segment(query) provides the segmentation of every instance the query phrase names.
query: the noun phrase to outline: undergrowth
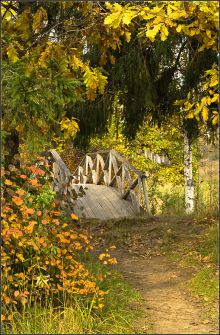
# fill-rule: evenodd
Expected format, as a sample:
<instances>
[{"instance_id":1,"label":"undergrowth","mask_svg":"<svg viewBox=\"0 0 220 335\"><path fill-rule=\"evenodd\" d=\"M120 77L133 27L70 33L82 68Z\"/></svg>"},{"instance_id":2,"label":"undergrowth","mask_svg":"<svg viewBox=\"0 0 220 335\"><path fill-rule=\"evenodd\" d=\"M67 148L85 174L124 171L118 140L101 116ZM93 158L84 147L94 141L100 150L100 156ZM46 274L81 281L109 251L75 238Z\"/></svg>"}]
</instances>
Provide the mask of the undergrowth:
<instances>
[{"instance_id":1,"label":"undergrowth","mask_svg":"<svg viewBox=\"0 0 220 335\"><path fill-rule=\"evenodd\" d=\"M80 334L88 333L93 334L117 334L134 333L134 326L135 322L140 316L140 310L131 310L130 305L133 301L141 300L139 294L128 286L120 275L116 271L112 271L104 285L109 292L108 296L105 300L105 306L102 311L95 311L91 309L91 304L79 298L75 298L70 304L67 300L63 307L53 308L53 301L43 301L29 308L29 306L21 312L14 313L10 326L4 325L3 334ZM94 271L100 278L106 274L109 270L97 263L92 265Z\"/></svg>"},{"instance_id":2,"label":"undergrowth","mask_svg":"<svg viewBox=\"0 0 220 335\"><path fill-rule=\"evenodd\" d=\"M79 219L75 213L62 207L62 202L58 195L51 190L51 161L44 157L39 157L34 163L11 165L8 170L2 170L3 184L2 204L4 210L2 214L2 248L1 252L2 260L2 304L1 313L2 329L4 334L33 334L104 333L124 333L133 331L132 326L135 314L128 309L132 299L137 299L137 294L125 284L121 276L110 269L110 265L116 264L117 260L110 255L108 251L101 253L93 247L92 238L88 231L82 228Z\"/></svg>"}]
</instances>

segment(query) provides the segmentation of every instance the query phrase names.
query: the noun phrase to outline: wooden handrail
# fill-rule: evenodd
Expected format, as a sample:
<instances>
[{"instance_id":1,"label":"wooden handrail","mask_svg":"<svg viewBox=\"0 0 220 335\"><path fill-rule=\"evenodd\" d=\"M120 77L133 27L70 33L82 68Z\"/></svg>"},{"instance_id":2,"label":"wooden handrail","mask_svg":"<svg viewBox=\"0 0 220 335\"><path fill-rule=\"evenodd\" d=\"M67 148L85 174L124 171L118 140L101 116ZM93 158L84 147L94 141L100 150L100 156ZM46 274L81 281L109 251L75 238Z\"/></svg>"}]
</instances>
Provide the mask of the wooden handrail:
<instances>
[{"instance_id":1,"label":"wooden handrail","mask_svg":"<svg viewBox=\"0 0 220 335\"><path fill-rule=\"evenodd\" d=\"M140 198L143 193L143 200L146 208L149 215L151 216L146 185L146 175L137 169L120 155L119 153L114 150L104 150L96 152L87 153L74 173L74 178L73 182L84 184L88 183L99 184L103 183L108 186L117 188L121 198L126 199L130 198L134 207L135 212L139 213L141 207Z\"/></svg>"}]
</instances>

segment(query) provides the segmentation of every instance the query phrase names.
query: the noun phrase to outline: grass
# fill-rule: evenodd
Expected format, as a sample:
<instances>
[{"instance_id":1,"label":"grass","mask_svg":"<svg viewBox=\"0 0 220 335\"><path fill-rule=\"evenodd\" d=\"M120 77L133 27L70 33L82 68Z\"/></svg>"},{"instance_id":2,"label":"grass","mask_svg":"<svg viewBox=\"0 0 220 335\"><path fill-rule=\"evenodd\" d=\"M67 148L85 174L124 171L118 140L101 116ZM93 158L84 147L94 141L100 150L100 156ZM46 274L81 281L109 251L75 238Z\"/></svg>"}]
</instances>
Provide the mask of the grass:
<instances>
[{"instance_id":1,"label":"grass","mask_svg":"<svg viewBox=\"0 0 220 335\"><path fill-rule=\"evenodd\" d=\"M217 274L213 269L209 268L203 268L194 275L189 284L189 287L191 291L195 294L200 296L201 297L206 301L210 303L213 303L218 295L218 278Z\"/></svg>"},{"instance_id":2,"label":"grass","mask_svg":"<svg viewBox=\"0 0 220 335\"><path fill-rule=\"evenodd\" d=\"M142 313L140 307L133 311L131 307L133 301L140 302L140 295L128 285L120 274L115 271L111 271L111 274L103 285L108 288L109 293L105 298L105 308L101 311L95 310L91 310L91 305L79 298L75 298L71 302L66 302L65 306L61 308L54 308L51 301L45 309L45 304L40 305L36 304L32 308L27 308L21 312L14 312L11 324L4 326L1 333L8 334L83 334L87 333L92 334L116 334L135 333L136 322ZM104 274L110 270L99 264L91 257L91 266L96 274Z\"/></svg>"}]
</instances>

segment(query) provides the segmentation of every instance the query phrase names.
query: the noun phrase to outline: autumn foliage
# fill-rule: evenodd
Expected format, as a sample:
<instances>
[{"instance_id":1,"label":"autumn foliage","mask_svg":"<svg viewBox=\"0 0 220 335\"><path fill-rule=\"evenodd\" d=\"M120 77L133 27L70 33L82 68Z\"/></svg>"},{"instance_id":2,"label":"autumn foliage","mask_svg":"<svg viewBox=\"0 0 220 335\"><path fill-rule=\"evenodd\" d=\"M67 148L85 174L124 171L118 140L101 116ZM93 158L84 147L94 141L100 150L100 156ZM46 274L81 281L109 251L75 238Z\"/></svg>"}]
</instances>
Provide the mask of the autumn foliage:
<instances>
[{"instance_id":1,"label":"autumn foliage","mask_svg":"<svg viewBox=\"0 0 220 335\"><path fill-rule=\"evenodd\" d=\"M2 320L11 321L13 309L20 310L27 304L31 304L43 298L49 297L60 303L67 294L70 298L78 296L93 300L93 307L101 309L103 305L104 296L108 292L98 287L101 281L90 272L82 259L82 254L90 252L93 248L91 244L91 236L85 231L76 227L77 216L74 212L68 217L60 208L59 201L50 187L50 177L49 170L50 166L47 159L40 157L36 164L17 167L11 165L9 171L3 171L3 205L2 236L3 240L2 255L2 295L3 301Z\"/></svg>"}]
</instances>

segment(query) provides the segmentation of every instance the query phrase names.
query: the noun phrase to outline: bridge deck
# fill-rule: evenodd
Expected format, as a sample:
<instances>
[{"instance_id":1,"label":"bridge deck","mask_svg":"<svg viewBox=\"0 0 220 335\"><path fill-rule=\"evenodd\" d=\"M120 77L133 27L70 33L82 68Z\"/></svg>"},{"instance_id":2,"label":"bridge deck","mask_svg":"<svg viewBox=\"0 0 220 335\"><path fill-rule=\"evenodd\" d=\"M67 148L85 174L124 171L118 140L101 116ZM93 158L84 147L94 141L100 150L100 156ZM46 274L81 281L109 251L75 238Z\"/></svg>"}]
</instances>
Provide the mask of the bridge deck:
<instances>
[{"instance_id":1,"label":"bridge deck","mask_svg":"<svg viewBox=\"0 0 220 335\"><path fill-rule=\"evenodd\" d=\"M90 218L107 219L119 218L133 216L135 215L131 200L125 200L120 198L119 192L114 187L110 187L103 185L88 184L84 185L78 184L73 184L73 188L78 192L81 185L86 194L82 197L78 197L76 202L75 213L80 217Z\"/></svg>"}]
</instances>

